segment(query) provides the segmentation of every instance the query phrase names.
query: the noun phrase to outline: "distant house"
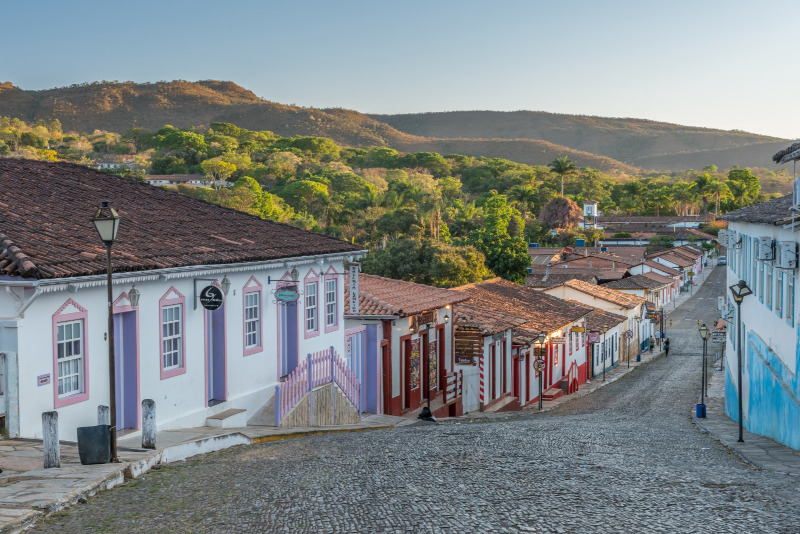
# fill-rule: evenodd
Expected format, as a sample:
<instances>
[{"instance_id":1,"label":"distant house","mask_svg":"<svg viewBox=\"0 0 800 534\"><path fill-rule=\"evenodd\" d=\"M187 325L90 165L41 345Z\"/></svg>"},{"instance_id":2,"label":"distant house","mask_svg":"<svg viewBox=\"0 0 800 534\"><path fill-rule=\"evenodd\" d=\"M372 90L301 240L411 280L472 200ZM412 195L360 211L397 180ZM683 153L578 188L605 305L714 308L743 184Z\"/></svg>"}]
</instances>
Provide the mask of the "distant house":
<instances>
[{"instance_id":1,"label":"distant house","mask_svg":"<svg viewBox=\"0 0 800 534\"><path fill-rule=\"evenodd\" d=\"M661 307L672 300L674 288L673 290L672 280L652 273L638 274L605 284L605 287L611 288L619 291L643 297L654 304L655 308Z\"/></svg>"},{"instance_id":2,"label":"distant house","mask_svg":"<svg viewBox=\"0 0 800 534\"><path fill-rule=\"evenodd\" d=\"M586 318L587 332L595 332L600 334L596 343L588 343L588 350L589 368L592 378L599 377L619 364L621 350L620 346L621 342L626 345L626 355L630 347L627 346L628 341L624 337L624 327L625 317L599 308L595 308Z\"/></svg>"},{"instance_id":3,"label":"distant house","mask_svg":"<svg viewBox=\"0 0 800 534\"><path fill-rule=\"evenodd\" d=\"M701 225L714 220L714 215L710 213L705 214L676 216L599 216L596 223L603 228L621 231L623 227L630 227L634 225L646 225L652 227L687 228L697 228Z\"/></svg>"},{"instance_id":4,"label":"distant house","mask_svg":"<svg viewBox=\"0 0 800 534\"><path fill-rule=\"evenodd\" d=\"M642 344L642 339L650 337L653 333L652 323L645 319L646 310L645 306L646 298L622 292L603 285L594 285L578 280L571 280L561 285L544 290L545 293L564 299L569 299L594 308L598 308L626 317L622 329L623 331L632 330L634 337L631 342L638 346ZM626 358L632 356L627 353Z\"/></svg>"},{"instance_id":5,"label":"distant house","mask_svg":"<svg viewBox=\"0 0 800 534\"><path fill-rule=\"evenodd\" d=\"M173 174L171 175L147 175L144 180L151 185L158 186L170 186L185 185L195 187L211 187L212 183L202 174ZM224 181L220 183L222 187L229 187L233 185L232 182Z\"/></svg>"},{"instance_id":6,"label":"distant house","mask_svg":"<svg viewBox=\"0 0 800 534\"><path fill-rule=\"evenodd\" d=\"M470 294L469 305L476 308L488 309L505 314L526 319L525 323L513 329L512 345L506 336L493 342L491 352L485 356L484 385L480 393L486 407L490 408L493 403L506 404L518 402L522 407L539 399L540 393L546 399L575 391L587 379L586 344L585 334L577 330L585 328L585 318L591 311L588 307L560 299L530 288L526 288L498 278L455 288ZM534 367L535 358L541 358L545 363L542 373L543 392L538 387L539 374ZM534 341L539 334L544 334L545 342L541 346Z\"/></svg>"},{"instance_id":7,"label":"distant house","mask_svg":"<svg viewBox=\"0 0 800 534\"><path fill-rule=\"evenodd\" d=\"M244 426L249 419L262 415L260 424L281 424L308 419L307 395L295 395L308 386L311 371L315 384L331 387L330 374L318 376L319 369L341 369L335 391L346 392L340 411L358 420L358 386L344 358L345 347L343 266L366 252L345 241L270 221L78 165L2 158L0 162L0 190L8 208L0 211L0 346L3 377L8 378L0 407L10 435L42 439L41 412L58 410L61 439L75 441L77 427L95 425L98 405L109 405L108 310L113 312L117 428L139 430L141 400L155 399L158 430L217 425ZM106 252L91 221L100 201L110 199L120 215L119 232L112 249L112 303L107 303ZM205 292L215 298L200 299Z\"/></svg>"}]
</instances>

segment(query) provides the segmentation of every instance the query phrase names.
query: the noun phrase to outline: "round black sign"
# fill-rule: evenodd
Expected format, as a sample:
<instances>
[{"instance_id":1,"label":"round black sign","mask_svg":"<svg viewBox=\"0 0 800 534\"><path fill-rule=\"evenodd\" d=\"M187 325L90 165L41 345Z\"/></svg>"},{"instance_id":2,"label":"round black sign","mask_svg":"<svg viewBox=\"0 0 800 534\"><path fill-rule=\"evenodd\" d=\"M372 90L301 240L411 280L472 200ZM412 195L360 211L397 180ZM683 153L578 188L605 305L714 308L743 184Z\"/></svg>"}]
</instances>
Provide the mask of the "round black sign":
<instances>
[{"instance_id":1,"label":"round black sign","mask_svg":"<svg viewBox=\"0 0 800 534\"><path fill-rule=\"evenodd\" d=\"M199 298L201 304L205 309L213 311L218 309L222 306L224 298L222 291L218 287L211 285L202 289Z\"/></svg>"}]
</instances>

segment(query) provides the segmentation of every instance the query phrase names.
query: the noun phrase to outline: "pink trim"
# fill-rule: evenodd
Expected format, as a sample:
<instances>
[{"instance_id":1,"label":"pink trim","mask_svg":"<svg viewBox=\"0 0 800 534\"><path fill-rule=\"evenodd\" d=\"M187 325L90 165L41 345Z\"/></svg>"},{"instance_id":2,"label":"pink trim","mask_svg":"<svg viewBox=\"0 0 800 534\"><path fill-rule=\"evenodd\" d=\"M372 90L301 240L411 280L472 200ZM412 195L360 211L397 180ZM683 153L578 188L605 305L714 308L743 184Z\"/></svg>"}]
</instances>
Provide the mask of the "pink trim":
<instances>
[{"instance_id":1,"label":"pink trim","mask_svg":"<svg viewBox=\"0 0 800 534\"><path fill-rule=\"evenodd\" d=\"M208 383L208 319L210 311L204 309L204 372L205 405L208 407L209 398ZM227 362L227 320L226 307L227 303L224 299L221 309L223 313L223 331L224 335L223 340L223 361L225 370L224 393L224 397L223 401L227 401L228 397ZM222 289L218 282L214 281L212 284Z\"/></svg>"},{"instance_id":2,"label":"pink trim","mask_svg":"<svg viewBox=\"0 0 800 534\"><path fill-rule=\"evenodd\" d=\"M263 337L263 303L262 286L254 276L252 276L245 285L242 292L242 301L243 305L242 309L243 355L247 356L258 353L263 352L264 348ZM259 320L258 345L247 349L246 330L246 296L251 293L259 293Z\"/></svg>"},{"instance_id":3,"label":"pink trim","mask_svg":"<svg viewBox=\"0 0 800 534\"><path fill-rule=\"evenodd\" d=\"M88 311L70 298L60 307L52 317L53 362L53 385L54 407L56 409L78 403L89 399L88 332ZM77 320L82 320L83 362L83 392L60 398L58 394L58 360L57 327L59 323L67 322ZM70 305L81 311L65 314L61 313Z\"/></svg>"},{"instance_id":4,"label":"pink trim","mask_svg":"<svg viewBox=\"0 0 800 534\"><path fill-rule=\"evenodd\" d=\"M338 274L333 266L330 266L323 278L323 292L325 296L324 316L325 324L325 334L339 329L340 321L340 313L339 315L340 306L338 278L337 279ZM336 285L335 295L336 294L335 300L336 310L335 314L336 318L336 323L331 326L327 326L327 282L332 279Z\"/></svg>"},{"instance_id":5,"label":"pink trim","mask_svg":"<svg viewBox=\"0 0 800 534\"><path fill-rule=\"evenodd\" d=\"M319 336L321 329L320 314L321 308L320 304L324 299L320 299L319 280L319 276L313 268L311 268L303 280L303 325L304 339L307 339ZM307 316L306 302L307 294L306 296L307 285L313 283L316 285L316 295L317 311L316 330L311 331L307 330L308 319Z\"/></svg>"},{"instance_id":6,"label":"pink trim","mask_svg":"<svg viewBox=\"0 0 800 534\"><path fill-rule=\"evenodd\" d=\"M139 429L141 420L140 371L140 338L139 319L138 308L133 308L130 304L122 306L118 306L117 303L124 298L129 300L129 296L125 291L113 302L113 312L114 314L134 311L136 334L136 387L137 409L137 420L135 429Z\"/></svg>"},{"instance_id":7,"label":"pink trim","mask_svg":"<svg viewBox=\"0 0 800 534\"><path fill-rule=\"evenodd\" d=\"M160 377L162 380L185 373L187 356L186 353L186 331L185 326L186 322L185 317L186 313L185 298L174 286L171 286L159 301L158 321L159 333L159 363ZM182 357L181 366L175 369L169 370L164 370L163 337L163 307L173 305L181 305L181 331ZM171 293L178 295L178 297L167 298Z\"/></svg>"}]
</instances>

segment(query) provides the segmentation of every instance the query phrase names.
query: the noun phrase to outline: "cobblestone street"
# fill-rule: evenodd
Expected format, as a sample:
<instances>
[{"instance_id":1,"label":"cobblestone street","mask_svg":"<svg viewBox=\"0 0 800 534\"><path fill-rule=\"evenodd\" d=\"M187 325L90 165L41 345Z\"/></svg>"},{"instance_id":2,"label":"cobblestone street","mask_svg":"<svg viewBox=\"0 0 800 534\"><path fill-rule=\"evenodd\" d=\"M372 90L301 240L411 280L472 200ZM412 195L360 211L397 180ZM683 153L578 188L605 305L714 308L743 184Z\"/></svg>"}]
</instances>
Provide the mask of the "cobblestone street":
<instances>
[{"instance_id":1,"label":"cobblestone street","mask_svg":"<svg viewBox=\"0 0 800 534\"><path fill-rule=\"evenodd\" d=\"M661 357L601 389L544 414L524 411L502 419L457 420L370 432L322 435L231 449L178 465L165 467L39 522L33 532L543 532L800 532L800 493L796 478L753 469L693 424L689 416L700 390L700 342L696 319L709 324L717 315L716 296L724 293L724 269L718 268L690 300L671 314L673 327L666 329L672 346L669 358Z\"/></svg>"}]
</instances>

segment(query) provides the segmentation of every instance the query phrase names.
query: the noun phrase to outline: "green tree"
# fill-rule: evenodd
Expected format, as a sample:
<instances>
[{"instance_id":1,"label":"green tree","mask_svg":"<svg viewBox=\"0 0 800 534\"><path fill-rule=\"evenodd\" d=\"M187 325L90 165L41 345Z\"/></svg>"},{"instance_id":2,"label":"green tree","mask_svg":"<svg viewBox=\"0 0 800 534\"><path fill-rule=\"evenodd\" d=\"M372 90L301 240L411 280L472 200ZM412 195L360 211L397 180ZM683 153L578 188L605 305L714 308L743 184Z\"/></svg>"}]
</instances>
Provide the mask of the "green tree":
<instances>
[{"instance_id":1,"label":"green tree","mask_svg":"<svg viewBox=\"0 0 800 534\"><path fill-rule=\"evenodd\" d=\"M578 174L578 168L574 163L565 156L556 159L548 165L552 172L561 177L561 196L564 196L564 178L565 176Z\"/></svg>"},{"instance_id":2,"label":"green tree","mask_svg":"<svg viewBox=\"0 0 800 534\"><path fill-rule=\"evenodd\" d=\"M566 229L576 227L582 216L582 210L574 201L562 196L555 198L543 207L539 216L539 220L546 226L550 228L562 228Z\"/></svg>"},{"instance_id":3,"label":"green tree","mask_svg":"<svg viewBox=\"0 0 800 534\"><path fill-rule=\"evenodd\" d=\"M732 169L727 173L728 180L727 184L733 199L739 202L739 208L744 207L745 204L749 205L753 203L761 192L760 180L757 176L753 175L749 168L743 169Z\"/></svg>"},{"instance_id":4,"label":"green tree","mask_svg":"<svg viewBox=\"0 0 800 534\"><path fill-rule=\"evenodd\" d=\"M486 265L497 275L509 280L520 283L525 279L526 269L530 266L531 261L527 251L527 244L521 236L512 237L508 232L510 222L515 215L516 210L508 206L505 195L494 195L488 199L484 205L484 227L473 231L469 236L469 242L486 256Z\"/></svg>"},{"instance_id":5,"label":"green tree","mask_svg":"<svg viewBox=\"0 0 800 534\"><path fill-rule=\"evenodd\" d=\"M218 190L222 187L223 183L235 173L237 169L235 165L218 158L214 158L203 161L201 165L205 178L212 184L213 188Z\"/></svg>"}]
</instances>

